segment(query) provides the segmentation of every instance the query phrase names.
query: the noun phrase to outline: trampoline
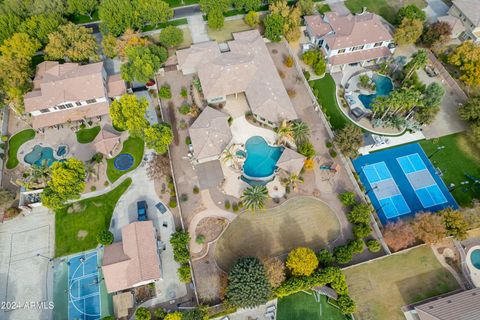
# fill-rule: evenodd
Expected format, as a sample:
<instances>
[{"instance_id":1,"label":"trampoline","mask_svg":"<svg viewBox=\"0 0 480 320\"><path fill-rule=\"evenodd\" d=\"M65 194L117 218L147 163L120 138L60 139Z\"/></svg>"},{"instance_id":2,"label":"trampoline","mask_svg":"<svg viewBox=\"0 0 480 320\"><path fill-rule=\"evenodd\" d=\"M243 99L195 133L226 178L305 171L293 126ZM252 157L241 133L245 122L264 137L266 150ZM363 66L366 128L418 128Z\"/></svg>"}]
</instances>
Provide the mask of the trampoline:
<instances>
[{"instance_id":1,"label":"trampoline","mask_svg":"<svg viewBox=\"0 0 480 320\"><path fill-rule=\"evenodd\" d=\"M134 159L132 155L127 153L124 153L117 156L114 161L114 165L116 169L123 171L130 169L133 165L134 163Z\"/></svg>"},{"instance_id":2,"label":"trampoline","mask_svg":"<svg viewBox=\"0 0 480 320\"><path fill-rule=\"evenodd\" d=\"M68 260L68 302L68 319L72 320L75 319L89 320L100 319L101 315L100 297L99 276L97 266L98 264L97 251L79 254Z\"/></svg>"}]
</instances>

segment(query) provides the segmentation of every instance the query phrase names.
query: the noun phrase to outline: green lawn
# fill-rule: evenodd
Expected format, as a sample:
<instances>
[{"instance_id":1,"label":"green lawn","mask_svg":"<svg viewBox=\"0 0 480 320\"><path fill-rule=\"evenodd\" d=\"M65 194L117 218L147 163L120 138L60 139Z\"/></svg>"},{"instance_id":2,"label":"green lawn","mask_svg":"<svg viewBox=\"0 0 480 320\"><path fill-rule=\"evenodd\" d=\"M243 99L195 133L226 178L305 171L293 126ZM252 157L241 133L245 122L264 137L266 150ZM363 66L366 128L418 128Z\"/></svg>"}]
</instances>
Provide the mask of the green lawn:
<instances>
[{"instance_id":1,"label":"green lawn","mask_svg":"<svg viewBox=\"0 0 480 320\"><path fill-rule=\"evenodd\" d=\"M29 140L33 139L35 136L35 131L32 129L27 129L17 133L10 138L8 144L8 159L6 165L6 169L13 169L19 164L19 160L17 158L17 153L20 146Z\"/></svg>"},{"instance_id":2,"label":"green lawn","mask_svg":"<svg viewBox=\"0 0 480 320\"><path fill-rule=\"evenodd\" d=\"M84 144L92 142L96 137L100 131L101 130L100 126L94 126L96 127L80 129L76 133L77 141L82 144Z\"/></svg>"},{"instance_id":3,"label":"green lawn","mask_svg":"<svg viewBox=\"0 0 480 320\"><path fill-rule=\"evenodd\" d=\"M142 27L141 31L144 32L165 28L167 26L176 26L188 24L188 22L186 18L181 18L183 19L178 19L169 21L166 23L161 23L157 25L151 25L149 24Z\"/></svg>"},{"instance_id":4,"label":"green lawn","mask_svg":"<svg viewBox=\"0 0 480 320\"><path fill-rule=\"evenodd\" d=\"M277 311L277 320L323 320L321 319L330 320L345 320L351 318L342 314L337 307L333 306L327 302L327 298L324 296L320 296L320 302L316 302L314 296L305 292L300 292L278 300Z\"/></svg>"},{"instance_id":5,"label":"green lawn","mask_svg":"<svg viewBox=\"0 0 480 320\"><path fill-rule=\"evenodd\" d=\"M400 308L403 306L458 289L459 285L449 271L441 266L429 246L424 245L402 253L389 256L382 259L351 267L343 270L346 277L350 295L357 305L356 319L374 319L405 320Z\"/></svg>"},{"instance_id":6,"label":"green lawn","mask_svg":"<svg viewBox=\"0 0 480 320\"><path fill-rule=\"evenodd\" d=\"M134 158L134 164L130 169L122 171L115 169L114 162L115 158L109 159L107 161L107 176L109 180L113 183L119 178L126 173L135 169L139 165L142 160L144 152L144 141L140 138L136 138L130 137L124 141L122 150L119 154L127 153L132 155Z\"/></svg>"},{"instance_id":7,"label":"green lawn","mask_svg":"<svg viewBox=\"0 0 480 320\"><path fill-rule=\"evenodd\" d=\"M56 245L55 256L58 257L95 248L97 245L96 235L102 230L109 228L112 215L116 204L121 196L131 184L131 178L124 181L113 190L100 196L79 201L55 212L56 235L55 240Z\"/></svg>"},{"instance_id":8,"label":"green lawn","mask_svg":"<svg viewBox=\"0 0 480 320\"><path fill-rule=\"evenodd\" d=\"M173 8L183 6L192 5L190 4L195 4L199 3L199 0L183 0L183 4L181 0L166 0L166 1L172 9Z\"/></svg>"},{"instance_id":9,"label":"green lawn","mask_svg":"<svg viewBox=\"0 0 480 320\"><path fill-rule=\"evenodd\" d=\"M393 24L395 21L397 11L402 7L410 4L414 4L421 9L425 8L428 4L423 0L346 0L345 3L346 7L353 13L357 13L362 12L363 8L366 7L368 11L375 13L382 16L384 18L389 22Z\"/></svg>"},{"instance_id":10,"label":"green lawn","mask_svg":"<svg viewBox=\"0 0 480 320\"><path fill-rule=\"evenodd\" d=\"M336 95L336 85L333 79L330 74L326 74L322 79L314 80L310 82L312 89L313 93L318 97L318 101L322 108L333 129L341 129L347 125L350 121L340 109L337 102Z\"/></svg>"},{"instance_id":11,"label":"green lawn","mask_svg":"<svg viewBox=\"0 0 480 320\"><path fill-rule=\"evenodd\" d=\"M99 19L98 10L95 10L92 15L92 20L89 16L79 15L73 15L68 18L70 21L76 24L80 24L92 22L101 20Z\"/></svg>"},{"instance_id":12,"label":"green lawn","mask_svg":"<svg viewBox=\"0 0 480 320\"><path fill-rule=\"evenodd\" d=\"M474 186L473 181L467 178L465 174L473 176L480 179L480 145L475 143L471 138L468 133L459 133L430 140L426 140L419 142L428 156L432 155L439 146L444 146L445 148L436 153L431 158L432 163L444 172L442 178L448 187L453 182L457 187L451 192L457 202L461 206L472 206L472 199L480 199L480 187L478 184ZM469 181L468 187L463 187L459 184L463 181Z\"/></svg>"},{"instance_id":13,"label":"green lawn","mask_svg":"<svg viewBox=\"0 0 480 320\"><path fill-rule=\"evenodd\" d=\"M320 14L326 14L324 13L328 12L332 11L330 6L327 4L322 4L318 5L317 9Z\"/></svg>"}]
</instances>

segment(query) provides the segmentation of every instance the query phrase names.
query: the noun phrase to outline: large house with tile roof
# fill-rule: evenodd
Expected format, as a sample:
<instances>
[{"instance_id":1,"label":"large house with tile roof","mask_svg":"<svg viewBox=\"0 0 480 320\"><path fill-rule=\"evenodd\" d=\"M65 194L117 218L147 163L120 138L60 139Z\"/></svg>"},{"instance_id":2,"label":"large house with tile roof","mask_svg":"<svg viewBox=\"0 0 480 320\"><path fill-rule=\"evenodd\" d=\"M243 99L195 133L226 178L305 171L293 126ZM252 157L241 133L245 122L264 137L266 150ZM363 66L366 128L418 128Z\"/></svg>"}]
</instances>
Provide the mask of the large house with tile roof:
<instances>
[{"instance_id":1,"label":"large house with tile roof","mask_svg":"<svg viewBox=\"0 0 480 320\"><path fill-rule=\"evenodd\" d=\"M329 70L334 71L340 69L349 64L364 64L370 62L376 62L389 56L394 52L393 35L378 15L367 12L356 14L341 15L336 12L327 12L323 16L319 14L305 17L306 30L311 44L320 47L324 53L327 60Z\"/></svg>"},{"instance_id":2,"label":"large house with tile roof","mask_svg":"<svg viewBox=\"0 0 480 320\"><path fill-rule=\"evenodd\" d=\"M458 38L463 41L467 40L471 40L475 42L480 42L480 0L453 0L452 5L448 12L449 16L454 18L447 18L448 22L452 26L452 30L458 23L458 20L463 25L463 29L460 33L456 31L451 33L457 35L458 33ZM445 17L440 17L439 19L440 21L445 20Z\"/></svg>"},{"instance_id":3,"label":"large house with tile roof","mask_svg":"<svg viewBox=\"0 0 480 320\"><path fill-rule=\"evenodd\" d=\"M36 129L65 123L69 121L83 120L108 114L111 99L120 96L126 92L126 85L119 75L108 76L102 62L83 65L76 63L61 63L53 61L46 61L39 64L36 69L36 73L33 83L33 90L24 95L25 112L32 116L32 127Z\"/></svg>"},{"instance_id":4,"label":"large house with tile roof","mask_svg":"<svg viewBox=\"0 0 480 320\"><path fill-rule=\"evenodd\" d=\"M227 50L221 50L218 44L212 41L196 44L187 49L177 51L178 69L184 74L197 73L202 89L205 98L209 104L218 104L223 103L227 100L227 96L235 96L240 93L245 93L250 109L257 120L273 127L277 126L284 120L294 120L298 117L263 39L257 29L233 34L234 40L227 42Z\"/></svg>"}]
</instances>

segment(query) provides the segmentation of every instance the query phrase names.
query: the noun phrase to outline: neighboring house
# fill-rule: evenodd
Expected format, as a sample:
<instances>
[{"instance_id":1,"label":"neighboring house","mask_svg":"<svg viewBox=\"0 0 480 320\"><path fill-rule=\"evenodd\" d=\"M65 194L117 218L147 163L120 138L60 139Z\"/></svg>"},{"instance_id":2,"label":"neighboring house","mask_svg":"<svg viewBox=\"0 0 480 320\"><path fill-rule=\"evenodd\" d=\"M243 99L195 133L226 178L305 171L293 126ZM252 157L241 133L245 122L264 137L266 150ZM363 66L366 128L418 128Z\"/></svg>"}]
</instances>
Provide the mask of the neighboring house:
<instances>
[{"instance_id":1,"label":"neighboring house","mask_svg":"<svg viewBox=\"0 0 480 320\"><path fill-rule=\"evenodd\" d=\"M33 83L33 90L24 96L25 112L31 114L33 128L41 128L65 123L69 121L76 121L105 115L109 113L109 106L112 98L120 96L126 92L125 83L119 75L108 76L102 62L85 65L81 65L77 63L66 63L62 64L52 61L46 61L39 64L36 69L36 73Z\"/></svg>"},{"instance_id":2,"label":"neighboring house","mask_svg":"<svg viewBox=\"0 0 480 320\"><path fill-rule=\"evenodd\" d=\"M346 15L341 15L336 12L326 12L323 17L321 15L305 16L306 29L309 38L312 45L320 47L324 53L327 60L329 71L337 71L343 69L344 66L354 64L377 63L381 60L391 55L394 51L393 36L377 15L372 13L366 12L354 15L350 14Z\"/></svg>"},{"instance_id":3,"label":"neighboring house","mask_svg":"<svg viewBox=\"0 0 480 320\"><path fill-rule=\"evenodd\" d=\"M122 241L104 247L102 269L108 293L112 293L148 284L161 279L159 254L158 251L156 233L152 221L138 221L130 224L122 228Z\"/></svg>"},{"instance_id":4,"label":"neighboring house","mask_svg":"<svg viewBox=\"0 0 480 320\"><path fill-rule=\"evenodd\" d=\"M222 153L230 143L232 139L232 135L228 121L229 115L207 106L203 111L189 128L189 133L193 150L193 159L195 163L202 163L219 159Z\"/></svg>"},{"instance_id":5,"label":"neighboring house","mask_svg":"<svg viewBox=\"0 0 480 320\"><path fill-rule=\"evenodd\" d=\"M468 290L448 295L448 294L441 297L437 297L402 308L403 311L407 319L418 320L475 320L480 319L480 288L476 288L474 289Z\"/></svg>"},{"instance_id":6,"label":"neighboring house","mask_svg":"<svg viewBox=\"0 0 480 320\"><path fill-rule=\"evenodd\" d=\"M480 0L453 0L452 5L448 12L450 16L457 18L461 21L465 30L459 34L458 38L463 41L468 40L473 40L475 43L480 41Z\"/></svg>"},{"instance_id":7,"label":"neighboring house","mask_svg":"<svg viewBox=\"0 0 480 320\"><path fill-rule=\"evenodd\" d=\"M244 92L253 115L259 121L276 128L283 120L294 120L298 118L285 88L263 39L257 29L233 34L234 40L227 43L229 47L223 53L217 43L211 41L193 45L187 49L177 51L178 69L185 74L197 73L201 84L203 95L209 104L215 104L226 103L227 96L240 94Z\"/></svg>"},{"instance_id":8,"label":"neighboring house","mask_svg":"<svg viewBox=\"0 0 480 320\"><path fill-rule=\"evenodd\" d=\"M460 38L461 35L465 32L465 28L462 21L458 18L453 16L447 15L445 16L438 17L438 21L441 22L445 22L449 24L451 28L451 36L449 36L453 39Z\"/></svg>"}]
</instances>

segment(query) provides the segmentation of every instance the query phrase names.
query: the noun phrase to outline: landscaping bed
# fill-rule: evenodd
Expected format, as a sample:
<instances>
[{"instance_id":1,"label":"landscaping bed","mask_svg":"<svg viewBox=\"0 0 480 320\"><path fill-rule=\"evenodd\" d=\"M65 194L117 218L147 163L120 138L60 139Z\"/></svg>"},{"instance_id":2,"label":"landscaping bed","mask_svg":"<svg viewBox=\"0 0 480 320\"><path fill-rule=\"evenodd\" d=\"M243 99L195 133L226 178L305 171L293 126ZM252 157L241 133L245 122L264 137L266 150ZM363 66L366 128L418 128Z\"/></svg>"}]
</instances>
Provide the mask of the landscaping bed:
<instances>
[{"instance_id":1,"label":"landscaping bed","mask_svg":"<svg viewBox=\"0 0 480 320\"><path fill-rule=\"evenodd\" d=\"M58 257L95 248L98 244L96 238L97 234L102 230L109 228L112 215L116 204L121 196L133 181L129 178L124 181L114 189L109 192L97 197L90 198L73 203L64 208L55 211L56 236L55 239L55 256Z\"/></svg>"},{"instance_id":2,"label":"landscaping bed","mask_svg":"<svg viewBox=\"0 0 480 320\"><path fill-rule=\"evenodd\" d=\"M107 177L112 184L114 182L123 175L133 170L138 167L142 160L144 152L144 141L140 138L129 137L128 139L124 141L123 146L121 151L117 157L107 160ZM127 170L119 170L115 167L114 163L116 158L123 154L130 154L134 158L134 162L132 166Z\"/></svg>"},{"instance_id":3,"label":"landscaping bed","mask_svg":"<svg viewBox=\"0 0 480 320\"><path fill-rule=\"evenodd\" d=\"M451 273L442 267L434 255L431 248L425 245L403 253L397 254L349 268L343 270L346 277L350 295L357 304L357 311L354 316L359 319L378 319L401 320L405 319L400 307L458 289L459 285Z\"/></svg>"},{"instance_id":4,"label":"landscaping bed","mask_svg":"<svg viewBox=\"0 0 480 320\"><path fill-rule=\"evenodd\" d=\"M444 173L441 177L447 186L453 183L457 187L450 192L460 206L472 206L473 199L480 199L480 186L466 176L467 174L480 180L480 146L474 142L472 138L469 134L464 132L450 135L434 139L421 141L420 144L424 150L427 156L431 156L431 160L435 167L437 167ZM463 181L470 181L467 185L463 186L459 183ZM445 148L437 152L437 148L441 146Z\"/></svg>"},{"instance_id":5,"label":"landscaping bed","mask_svg":"<svg viewBox=\"0 0 480 320\"><path fill-rule=\"evenodd\" d=\"M35 137L35 131L32 129L27 129L17 133L10 138L8 142L8 159L6 165L6 169L12 169L16 167L19 163L17 156L18 151L21 145Z\"/></svg>"},{"instance_id":6,"label":"landscaping bed","mask_svg":"<svg viewBox=\"0 0 480 320\"><path fill-rule=\"evenodd\" d=\"M85 128L81 129L76 132L77 141L82 144L84 144L92 142L96 137L100 131L101 130L100 126L94 126L96 127L89 128Z\"/></svg>"},{"instance_id":7,"label":"landscaping bed","mask_svg":"<svg viewBox=\"0 0 480 320\"><path fill-rule=\"evenodd\" d=\"M320 296L320 301L317 302L312 292L301 292L279 299L277 306L277 320L323 319L334 320L346 320L351 318L342 314L339 309L328 302L326 296Z\"/></svg>"}]
</instances>

